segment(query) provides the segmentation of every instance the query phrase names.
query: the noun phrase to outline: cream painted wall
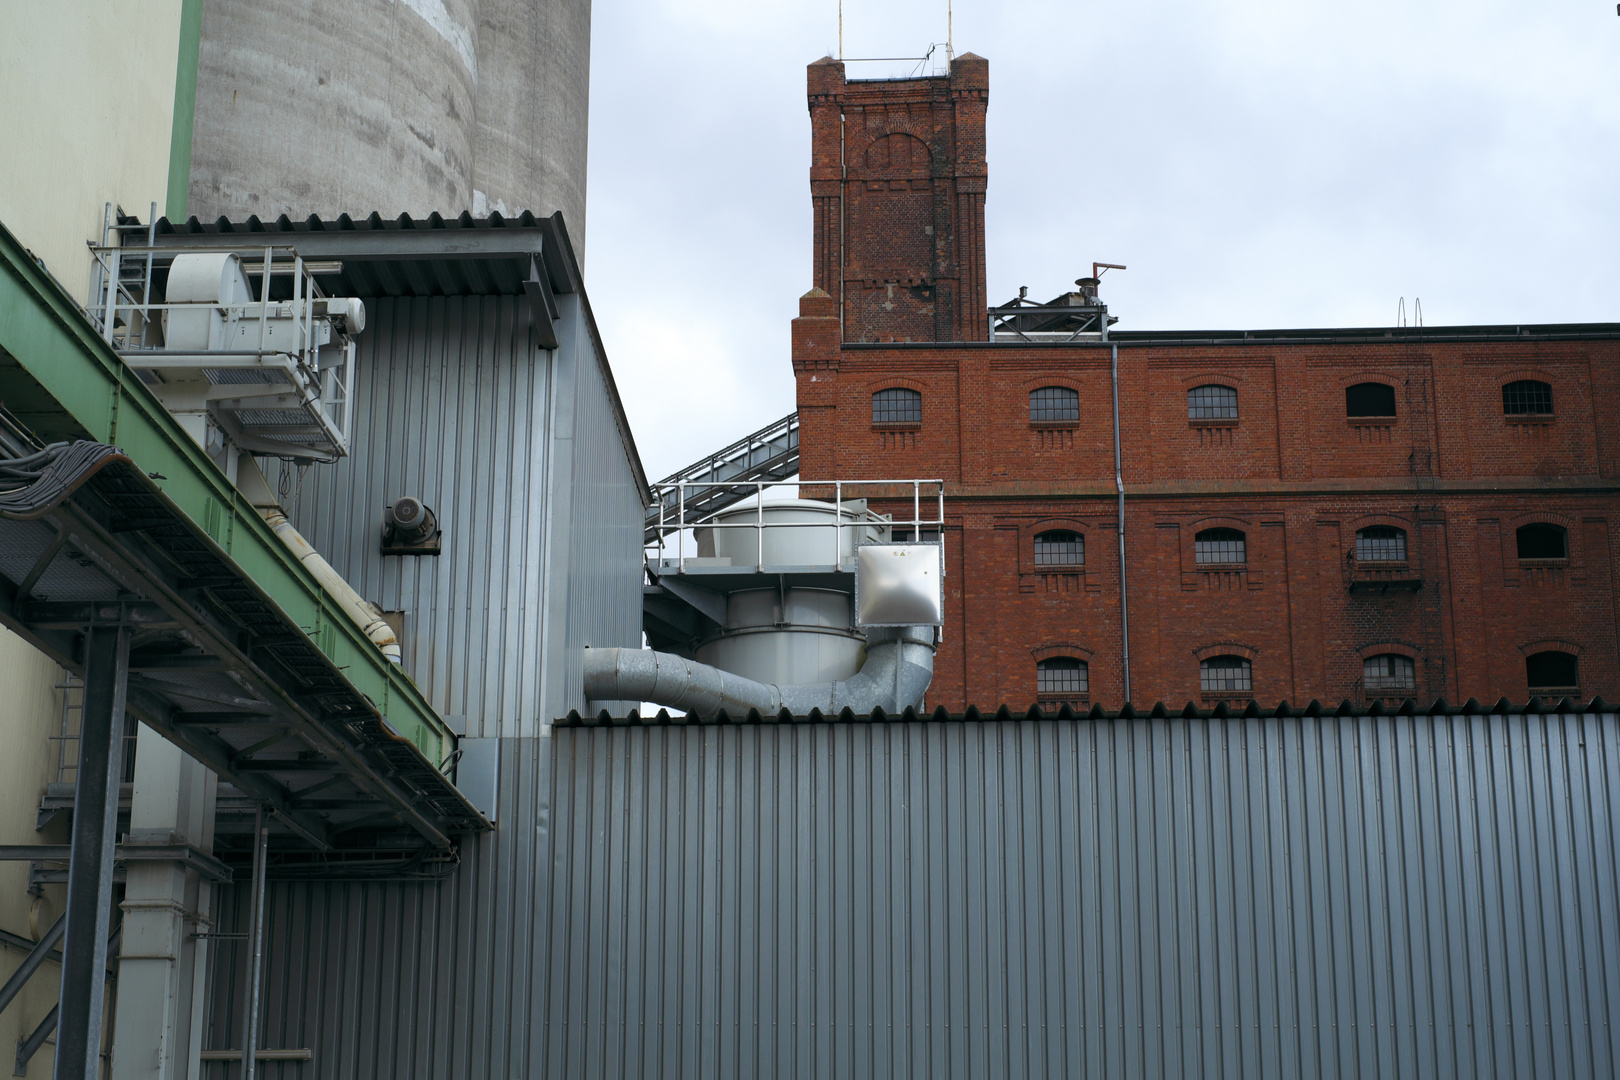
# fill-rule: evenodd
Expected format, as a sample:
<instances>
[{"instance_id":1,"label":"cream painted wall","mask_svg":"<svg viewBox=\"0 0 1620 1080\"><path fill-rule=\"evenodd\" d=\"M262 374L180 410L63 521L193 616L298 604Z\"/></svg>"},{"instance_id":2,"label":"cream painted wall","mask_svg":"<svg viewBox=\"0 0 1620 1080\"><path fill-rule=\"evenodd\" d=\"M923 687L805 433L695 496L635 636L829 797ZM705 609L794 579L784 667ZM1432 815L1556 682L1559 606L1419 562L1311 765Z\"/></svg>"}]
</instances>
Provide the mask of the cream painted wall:
<instances>
[{"instance_id":1,"label":"cream painted wall","mask_svg":"<svg viewBox=\"0 0 1620 1080\"><path fill-rule=\"evenodd\" d=\"M0 221L39 257L78 303L86 303L92 264L84 242L99 240L107 201L146 221L152 201L163 212L167 189L182 0L0 0L0 217Z\"/></svg>"},{"instance_id":2,"label":"cream painted wall","mask_svg":"<svg viewBox=\"0 0 1620 1080\"><path fill-rule=\"evenodd\" d=\"M36 812L47 781L56 778L56 744L48 737L57 733L60 721L62 669L10 631L0 627L0 735L6 750L0 754L0 844L69 843L66 823L59 820L42 833L35 830ZM61 911L65 896L60 886L48 886L38 901L27 893L28 863L0 861L0 928L31 938L44 931ZM18 1041L28 1035L56 1002L60 968L48 961L33 977L21 995L0 1016L0 1050L15 1051ZM25 953L13 946L0 943L0 983L16 970ZM50 1076L51 1055L46 1048L31 1062L28 1076ZM3 1057L5 1075L10 1075L11 1055Z\"/></svg>"},{"instance_id":3,"label":"cream painted wall","mask_svg":"<svg viewBox=\"0 0 1620 1080\"><path fill-rule=\"evenodd\" d=\"M41 260L77 303L86 303L92 263L85 242L100 240L107 201L146 221L152 201L163 211L167 190L183 0L0 0L0 220ZM55 734L60 723L62 670L9 631L0 628L0 736L6 749L0 756L0 843L68 843L65 821L35 832L36 811L46 783L56 778ZM27 894L27 863L0 862L0 928L29 937L46 929L62 909L63 889L52 886L38 899ZM60 969L47 961L0 1019L0 1070L9 1075L13 1052L56 1002ZM0 944L0 982L15 970L23 955L16 947ZM30 1062L29 1077L48 1077L52 1071L50 1044Z\"/></svg>"}]
</instances>

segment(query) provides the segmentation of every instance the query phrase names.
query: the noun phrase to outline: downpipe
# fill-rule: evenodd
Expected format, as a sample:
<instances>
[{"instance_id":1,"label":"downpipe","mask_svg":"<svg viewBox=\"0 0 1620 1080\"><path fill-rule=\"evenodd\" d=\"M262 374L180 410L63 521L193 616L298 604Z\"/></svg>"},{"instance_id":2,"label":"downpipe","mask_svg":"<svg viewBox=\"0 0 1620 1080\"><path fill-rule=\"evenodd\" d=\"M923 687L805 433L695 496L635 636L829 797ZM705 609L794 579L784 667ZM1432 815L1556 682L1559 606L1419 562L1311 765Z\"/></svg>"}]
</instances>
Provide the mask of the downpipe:
<instances>
[{"instance_id":1,"label":"downpipe","mask_svg":"<svg viewBox=\"0 0 1620 1080\"><path fill-rule=\"evenodd\" d=\"M326 561L293 526L279 506L260 507L265 520L283 543L318 581L323 588L389 661L398 665L401 661L401 647L392 629L383 619L377 608L358 594Z\"/></svg>"},{"instance_id":2,"label":"downpipe","mask_svg":"<svg viewBox=\"0 0 1620 1080\"><path fill-rule=\"evenodd\" d=\"M933 675L935 646L932 626L869 629L865 662L856 676L836 682L780 685L760 683L673 654L634 649L594 648L584 650L585 697L593 701L646 701L680 712L711 715L721 711L739 715L751 709L768 716L785 710L794 715L807 715L817 709L824 715L834 715L846 708L859 715L881 710L891 716L907 708L920 709Z\"/></svg>"}]
</instances>

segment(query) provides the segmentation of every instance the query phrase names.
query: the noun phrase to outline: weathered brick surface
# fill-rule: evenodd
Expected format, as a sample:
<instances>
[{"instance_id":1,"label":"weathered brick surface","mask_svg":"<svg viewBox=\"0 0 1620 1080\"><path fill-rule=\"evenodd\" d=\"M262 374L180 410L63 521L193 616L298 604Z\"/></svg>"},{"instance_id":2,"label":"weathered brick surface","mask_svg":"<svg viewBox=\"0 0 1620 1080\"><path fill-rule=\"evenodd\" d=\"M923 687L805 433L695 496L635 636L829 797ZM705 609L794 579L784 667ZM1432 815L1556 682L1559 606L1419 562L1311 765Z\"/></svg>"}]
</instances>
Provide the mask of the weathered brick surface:
<instances>
[{"instance_id":1,"label":"weathered brick surface","mask_svg":"<svg viewBox=\"0 0 1620 1080\"><path fill-rule=\"evenodd\" d=\"M1371 654L1404 654L1416 664L1415 697L1525 699L1527 654L1549 649L1577 654L1581 694L1620 697L1620 644L1615 597L1620 544L1620 326L1589 326L1583 335L1525 332L1406 335L1345 332L1212 344L1118 335L1132 691L1136 703L1200 701L1199 661L1217 654L1250 658L1258 701L1364 699L1363 662ZM1036 661L1066 655L1088 662L1091 701L1117 705L1125 697L1109 346L1101 344L1015 345L983 342L984 60L964 55L949 78L851 84L832 60L810 65L816 270L792 331L804 478L938 477L946 481L948 618L931 702L951 708L1034 702ZM1373 567L1354 560L1356 531L1374 524L1397 527L1407 534L1406 564ZM1034 535L1058 527L1085 537L1085 567L1058 571L1034 565ZM1247 562L1215 569L1195 563L1194 535L1217 526L1245 533ZM1568 559L1539 563L1517 558L1516 529L1536 521L1567 529ZM1501 385L1522 378L1553 386L1554 415L1532 419L1504 415ZM1029 392L1050 385L1078 391L1081 417L1072 425L1032 425ZM871 395L901 385L922 394L922 423L903 427L872 423ZM1211 383L1237 390L1240 418L1222 423L1189 421L1187 391ZM1393 419L1353 420L1346 416L1345 387L1369 381L1390 385L1397 401ZM926 142L935 201L929 217L918 157L906 158L894 133ZM935 311L954 287L955 310L930 324L916 285L935 285ZM915 236L920 221L936 225L931 254Z\"/></svg>"},{"instance_id":2,"label":"weathered brick surface","mask_svg":"<svg viewBox=\"0 0 1620 1080\"><path fill-rule=\"evenodd\" d=\"M812 127L811 187L814 212L814 284L833 298L842 314L844 341L918 341L983 339L987 334L984 240L985 138L988 66L982 58L965 53L954 60L949 75L900 80L846 80L843 63L828 58L809 65L808 90Z\"/></svg>"},{"instance_id":3,"label":"weathered brick surface","mask_svg":"<svg viewBox=\"0 0 1620 1080\"><path fill-rule=\"evenodd\" d=\"M1545 647L1578 653L1582 694L1620 695L1612 521L1620 505L1613 419L1620 414L1620 341L1538 342L1167 347L1127 342L1119 351L1134 700L1199 701L1199 659L1215 652L1251 657L1257 700L1361 698L1362 660L1374 653L1396 652L1415 659L1419 696L1522 698L1528 693L1524 657ZM1035 661L1050 654L1087 659L1093 702L1123 699L1118 546L1108 348L1092 346L831 346L812 344L813 315L795 324L803 477L938 477L947 481L949 621L933 700L950 707L1034 701ZM1502 414L1500 383L1527 371L1553 385L1555 416L1531 425ZM871 394L897 384L921 391L924 421L902 441L871 421ZM1033 565L1033 535L1047 528L1072 529L1086 538L1084 571L1048 572ZM1378 523L1406 530L1408 563L1393 570L1356 565L1355 531ZM1397 417L1371 424L1345 418L1344 385L1375 378L1397 385ZM1221 525L1246 533L1248 560L1240 569L1210 569L1194 562L1193 535ZM1568 529L1569 559L1541 566L1517 559L1514 531L1536 520ZM1224 425L1188 421L1186 390L1211 381L1238 388L1240 419ZM1069 428L1031 425L1028 392L1051 384L1080 391L1081 421ZM1422 580L1420 591L1351 592L1381 579Z\"/></svg>"}]
</instances>

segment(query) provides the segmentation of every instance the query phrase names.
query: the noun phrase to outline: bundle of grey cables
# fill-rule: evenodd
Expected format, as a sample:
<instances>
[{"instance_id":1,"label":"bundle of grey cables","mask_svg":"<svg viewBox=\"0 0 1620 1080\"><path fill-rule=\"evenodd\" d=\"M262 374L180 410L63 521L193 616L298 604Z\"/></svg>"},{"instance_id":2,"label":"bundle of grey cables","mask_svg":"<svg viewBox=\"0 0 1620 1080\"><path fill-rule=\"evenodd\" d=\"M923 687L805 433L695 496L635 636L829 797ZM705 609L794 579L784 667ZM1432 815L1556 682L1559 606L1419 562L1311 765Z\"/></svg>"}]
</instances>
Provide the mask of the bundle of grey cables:
<instances>
[{"instance_id":1,"label":"bundle of grey cables","mask_svg":"<svg viewBox=\"0 0 1620 1080\"><path fill-rule=\"evenodd\" d=\"M10 458L0 457L0 516L18 520L27 520L39 517L61 503L99 470L115 462L129 462L128 457L117 447L86 440L59 442L24 456Z\"/></svg>"}]
</instances>

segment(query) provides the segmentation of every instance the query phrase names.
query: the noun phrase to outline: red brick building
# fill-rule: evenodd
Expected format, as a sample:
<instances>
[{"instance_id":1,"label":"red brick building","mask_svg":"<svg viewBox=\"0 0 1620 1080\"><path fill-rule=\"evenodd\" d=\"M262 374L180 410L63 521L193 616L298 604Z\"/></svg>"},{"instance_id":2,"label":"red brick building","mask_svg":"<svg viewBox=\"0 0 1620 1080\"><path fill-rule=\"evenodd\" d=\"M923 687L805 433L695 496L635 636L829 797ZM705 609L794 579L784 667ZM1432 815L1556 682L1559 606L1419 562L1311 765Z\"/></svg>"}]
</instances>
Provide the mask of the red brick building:
<instances>
[{"instance_id":1,"label":"red brick building","mask_svg":"<svg viewBox=\"0 0 1620 1080\"><path fill-rule=\"evenodd\" d=\"M947 622L931 704L1118 703L1127 697L1123 616L1129 619L1129 697L1136 702L1353 700L1620 695L1620 432L1620 324L1174 333L1090 331L1068 341L1014 334L987 341L984 235L986 61L964 54L945 77L846 83L842 65L826 59L809 66L816 283L792 328L804 478L943 477L947 483ZM1113 371L1116 353L1125 528L1123 574L1116 484Z\"/></svg>"}]
</instances>

